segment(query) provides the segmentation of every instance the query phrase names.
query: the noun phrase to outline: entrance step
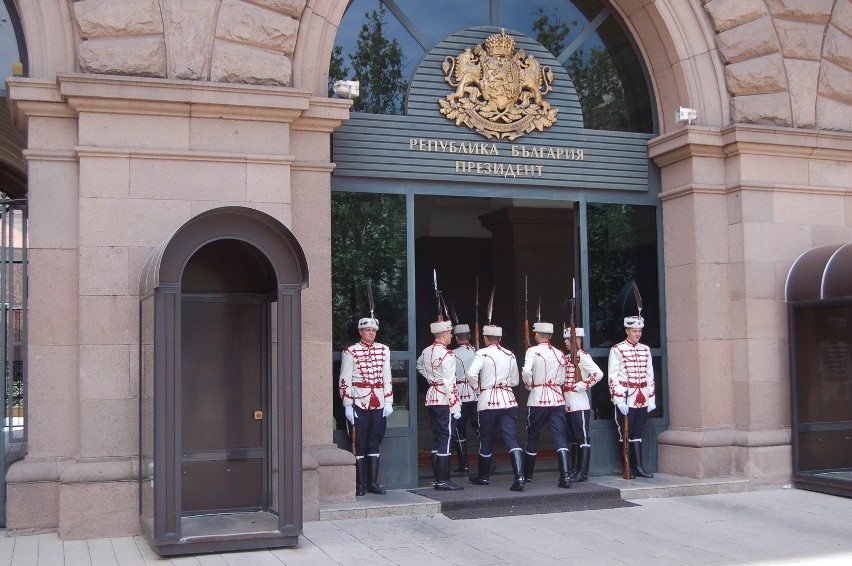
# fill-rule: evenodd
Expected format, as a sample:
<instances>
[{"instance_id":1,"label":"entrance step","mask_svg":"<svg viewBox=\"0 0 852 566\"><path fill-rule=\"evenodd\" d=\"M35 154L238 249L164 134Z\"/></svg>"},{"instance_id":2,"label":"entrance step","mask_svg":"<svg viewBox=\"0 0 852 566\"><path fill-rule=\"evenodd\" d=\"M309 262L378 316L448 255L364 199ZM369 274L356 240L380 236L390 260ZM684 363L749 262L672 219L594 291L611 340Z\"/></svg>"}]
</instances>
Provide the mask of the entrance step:
<instances>
[{"instance_id":1,"label":"entrance step","mask_svg":"<svg viewBox=\"0 0 852 566\"><path fill-rule=\"evenodd\" d=\"M320 520L334 520L358 518L419 515L443 513L451 518L461 518L465 515L476 516L494 516L560 512L576 510L631 506L633 500L742 492L752 490L750 480L738 478L693 479L658 473L653 479L624 480L616 476L596 476L585 482L574 484L569 490L556 487L558 477L555 472L536 472L534 483L528 484L523 492L511 492L507 489L512 484L511 474L493 473L491 486L475 486L459 475L454 474L453 481L464 486L465 490L457 492L440 492L428 487L411 490L389 490L385 496L368 494L352 503L321 506ZM486 515L480 504L491 507L494 513Z\"/></svg>"}]
</instances>

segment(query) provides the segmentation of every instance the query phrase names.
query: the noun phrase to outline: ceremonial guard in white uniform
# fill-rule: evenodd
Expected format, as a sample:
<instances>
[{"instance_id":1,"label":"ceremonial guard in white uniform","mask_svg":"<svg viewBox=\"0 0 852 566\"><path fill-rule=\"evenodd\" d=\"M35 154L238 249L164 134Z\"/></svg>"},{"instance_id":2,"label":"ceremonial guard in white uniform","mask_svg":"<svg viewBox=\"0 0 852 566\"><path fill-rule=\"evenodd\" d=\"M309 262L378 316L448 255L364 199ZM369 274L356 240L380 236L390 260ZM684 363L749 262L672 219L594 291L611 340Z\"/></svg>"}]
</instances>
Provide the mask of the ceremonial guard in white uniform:
<instances>
[{"instance_id":1,"label":"ceremonial guard in white uniform","mask_svg":"<svg viewBox=\"0 0 852 566\"><path fill-rule=\"evenodd\" d=\"M339 380L339 391L344 408L350 434L355 433L356 477L356 496L364 496L366 491L381 495L387 492L378 482L380 446L385 434L387 419L393 411L393 395L389 347L374 341L380 323L374 318L363 318L357 323L361 341L343 350Z\"/></svg>"},{"instance_id":2,"label":"ceremonial guard in white uniform","mask_svg":"<svg viewBox=\"0 0 852 566\"><path fill-rule=\"evenodd\" d=\"M582 350L582 338L584 334L584 328L575 328L576 342L574 348L577 358L576 363L568 362L564 387L568 442L579 447L575 449L576 459L576 466L572 467L571 479L575 482L581 482L587 480L590 460L590 439L589 435L590 419L590 405L588 391L603 378L603 372L588 353ZM570 328L566 328L563 332L566 347L570 350ZM577 368L580 374L578 379Z\"/></svg>"},{"instance_id":3,"label":"ceremonial guard in white uniform","mask_svg":"<svg viewBox=\"0 0 852 566\"><path fill-rule=\"evenodd\" d=\"M439 321L430 324L430 330L434 337L434 342L423 350L416 363L417 370L430 385L426 393L425 403L430 420L432 432L432 455L433 471L435 479L434 488L443 492L464 489L450 480L450 468L451 440L454 436L457 421L461 416L462 407L456 388L456 371L457 361L455 356L447 347L452 339L452 321Z\"/></svg>"},{"instance_id":4,"label":"ceremonial guard in white uniform","mask_svg":"<svg viewBox=\"0 0 852 566\"><path fill-rule=\"evenodd\" d=\"M542 427L547 424L556 447L556 453L559 470L558 488L567 488L571 486L568 444L566 438L566 424L563 387L566 373L566 358L560 350L553 348L550 341L553 331L553 323L535 322L533 326L535 345L526 350L522 376L525 387L530 391L527 402L528 416L527 436L523 466L525 481L532 482L537 454L537 443Z\"/></svg>"},{"instance_id":5,"label":"ceremonial guard in white uniform","mask_svg":"<svg viewBox=\"0 0 852 566\"><path fill-rule=\"evenodd\" d=\"M643 467L642 436L648 413L656 408L654 375L651 352L648 346L640 343L645 320L639 316L630 316L623 319L627 339L613 346L610 351L608 365L608 380L612 400L618 411L614 414L620 437L622 433L620 415L628 415L628 448L630 477L652 478L653 474L646 472Z\"/></svg>"},{"instance_id":6,"label":"ceremonial guard in white uniform","mask_svg":"<svg viewBox=\"0 0 852 566\"><path fill-rule=\"evenodd\" d=\"M525 483L523 467L522 450L518 442L517 402L512 387L517 386L519 382L518 366L514 354L501 346L502 327L489 324L482 327L485 347L477 351L473 362L467 372L470 384L478 396L477 406L480 429L480 441L478 473L468 477L472 483L478 485L488 485L490 481L490 468L493 457L492 444L495 427L499 425L502 438L509 451L510 461L513 469L514 481L510 489L514 491L522 491Z\"/></svg>"},{"instance_id":7,"label":"ceremonial guard in white uniform","mask_svg":"<svg viewBox=\"0 0 852 566\"><path fill-rule=\"evenodd\" d=\"M468 324L457 324L452 328L458 347L452 350L456 358L456 384L458 395L462 405L461 416L457 423L455 438L455 444L458 457L458 466L455 471L465 473L469 472L467 441L466 437L468 422L479 437L479 426L477 416L477 396L470 385L466 373L467 369L472 365L476 350L470 343L470 329Z\"/></svg>"}]
</instances>

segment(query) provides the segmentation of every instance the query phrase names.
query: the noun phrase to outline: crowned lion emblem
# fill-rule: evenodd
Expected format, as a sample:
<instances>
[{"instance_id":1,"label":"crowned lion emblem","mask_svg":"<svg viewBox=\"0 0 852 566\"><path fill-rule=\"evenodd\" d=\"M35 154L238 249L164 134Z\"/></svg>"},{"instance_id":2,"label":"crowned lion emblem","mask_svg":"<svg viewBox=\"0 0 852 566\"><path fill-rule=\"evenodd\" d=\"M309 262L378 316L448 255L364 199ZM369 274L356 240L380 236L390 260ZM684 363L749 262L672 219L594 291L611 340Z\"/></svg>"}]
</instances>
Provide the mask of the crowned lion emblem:
<instances>
[{"instance_id":1,"label":"crowned lion emblem","mask_svg":"<svg viewBox=\"0 0 852 566\"><path fill-rule=\"evenodd\" d=\"M553 74L550 66L542 66L533 55L526 54L522 48L515 54L515 41L502 28L500 33L491 36L473 49L467 48L455 57L447 56L442 65L446 82L456 90L439 101L441 113L458 125L464 124L487 138L492 138L513 140L535 129L541 131L555 123L557 111L542 97L552 90Z\"/></svg>"}]
</instances>

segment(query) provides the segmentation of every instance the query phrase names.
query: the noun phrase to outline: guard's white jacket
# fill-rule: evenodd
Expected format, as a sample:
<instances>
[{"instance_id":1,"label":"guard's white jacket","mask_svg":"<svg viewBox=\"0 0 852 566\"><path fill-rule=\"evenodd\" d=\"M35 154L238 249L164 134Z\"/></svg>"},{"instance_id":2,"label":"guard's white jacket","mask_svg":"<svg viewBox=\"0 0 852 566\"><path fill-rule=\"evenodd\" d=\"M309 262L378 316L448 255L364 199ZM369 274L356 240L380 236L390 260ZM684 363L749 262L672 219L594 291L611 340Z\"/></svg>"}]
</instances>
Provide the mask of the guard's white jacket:
<instances>
[{"instance_id":1,"label":"guard's white jacket","mask_svg":"<svg viewBox=\"0 0 852 566\"><path fill-rule=\"evenodd\" d=\"M651 352L649 347L641 343L632 344L629 340L624 340L611 348L608 363L608 379L611 396L614 404L624 402L631 408L638 408L647 407L649 411L656 409L654 376Z\"/></svg>"},{"instance_id":2,"label":"guard's white jacket","mask_svg":"<svg viewBox=\"0 0 852 566\"><path fill-rule=\"evenodd\" d=\"M581 349L578 350L580 375L580 381L576 381L575 367L566 356L566 377L564 387L566 412L590 410L588 391L603 378L603 372L588 353Z\"/></svg>"},{"instance_id":3,"label":"guard's white jacket","mask_svg":"<svg viewBox=\"0 0 852 566\"><path fill-rule=\"evenodd\" d=\"M561 351L554 348L549 341L540 343L527 349L522 374L524 385L530 392L527 402L528 407L561 407L564 403L563 385L565 381L566 369L566 357Z\"/></svg>"},{"instance_id":4,"label":"guard's white jacket","mask_svg":"<svg viewBox=\"0 0 852 566\"><path fill-rule=\"evenodd\" d=\"M425 406L448 406L452 415L461 411L461 406L456 387L456 372L457 360L455 355L441 342L435 341L433 344L424 349L416 362L417 371L426 379L430 386L426 393Z\"/></svg>"},{"instance_id":5,"label":"guard's white jacket","mask_svg":"<svg viewBox=\"0 0 852 566\"><path fill-rule=\"evenodd\" d=\"M519 384L519 374L516 359L513 353L498 344L493 344L477 351L471 366L466 372L471 386L478 395L477 411L515 407L517 403L512 387Z\"/></svg>"},{"instance_id":6,"label":"guard's white jacket","mask_svg":"<svg viewBox=\"0 0 852 566\"><path fill-rule=\"evenodd\" d=\"M393 403L392 378L390 362L390 351L388 347L375 341L372 345L367 345L363 341L359 342L343 350L342 354L339 381L339 390L343 406L355 405L363 409L379 409L384 407L385 403Z\"/></svg>"},{"instance_id":7,"label":"guard's white jacket","mask_svg":"<svg viewBox=\"0 0 852 566\"><path fill-rule=\"evenodd\" d=\"M477 395L470 385L466 372L473 362L475 356L476 350L470 343L464 343L452 351L456 357L456 385L460 401L462 402L477 401Z\"/></svg>"}]
</instances>

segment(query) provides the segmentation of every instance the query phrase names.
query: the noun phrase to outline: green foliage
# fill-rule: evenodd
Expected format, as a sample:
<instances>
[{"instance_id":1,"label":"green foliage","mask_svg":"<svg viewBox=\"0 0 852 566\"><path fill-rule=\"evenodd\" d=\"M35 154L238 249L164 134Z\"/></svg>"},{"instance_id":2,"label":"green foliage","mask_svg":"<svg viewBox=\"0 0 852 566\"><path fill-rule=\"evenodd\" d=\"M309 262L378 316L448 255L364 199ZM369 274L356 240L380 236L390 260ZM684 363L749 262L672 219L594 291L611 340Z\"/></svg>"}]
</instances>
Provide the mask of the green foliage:
<instances>
[{"instance_id":1,"label":"green foliage","mask_svg":"<svg viewBox=\"0 0 852 566\"><path fill-rule=\"evenodd\" d=\"M407 349L407 295L406 280L407 266L406 213L405 196L387 194L333 193L331 205L332 219L332 299L334 348L339 349L345 344L351 343L353 337L347 330L347 322L369 315L369 308L365 293L368 279L372 283L376 309L375 315L380 321L379 340L394 349Z\"/></svg>"},{"instance_id":2,"label":"green foliage","mask_svg":"<svg viewBox=\"0 0 852 566\"><path fill-rule=\"evenodd\" d=\"M335 81L344 79L349 74L349 69L345 66L342 52L344 48L340 45L335 45L333 49L330 61L328 79L328 94L330 98L334 93L332 89L333 84Z\"/></svg>"},{"instance_id":3,"label":"green foliage","mask_svg":"<svg viewBox=\"0 0 852 566\"><path fill-rule=\"evenodd\" d=\"M571 28L577 25L577 21L567 22L561 22L558 16L557 10L554 8L549 16L545 13L543 8L539 7L535 12L537 17L533 24L533 30L537 32L535 39L546 48L557 58L565 48L565 40L569 33Z\"/></svg>"},{"instance_id":4,"label":"green foliage","mask_svg":"<svg viewBox=\"0 0 852 566\"><path fill-rule=\"evenodd\" d=\"M401 46L396 39L390 40L385 36L386 18L386 8L379 2L379 9L365 14L366 21L362 26L357 42L356 53L350 56L354 77L360 84L360 96L354 100L352 111L379 114L399 114L403 113L405 94L409 84L403 79L404 55Z\"/></svg>"},{"instance_id":5,"label":"green foliage","mask_svg":"<svg viewBox=\"0 0 852 566\"><path fill-rule=\"evenodd\" d=\"M575 86L580 101L586 128L600 130L628 131L630 127L625 97L624 88L609 53L604 49L595 47L591 49L587 58L583 49L575 51L568 59L567 69Z\"/></svg>"}]
</instances>

